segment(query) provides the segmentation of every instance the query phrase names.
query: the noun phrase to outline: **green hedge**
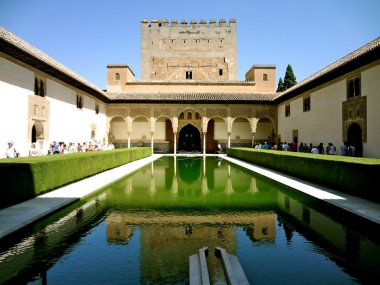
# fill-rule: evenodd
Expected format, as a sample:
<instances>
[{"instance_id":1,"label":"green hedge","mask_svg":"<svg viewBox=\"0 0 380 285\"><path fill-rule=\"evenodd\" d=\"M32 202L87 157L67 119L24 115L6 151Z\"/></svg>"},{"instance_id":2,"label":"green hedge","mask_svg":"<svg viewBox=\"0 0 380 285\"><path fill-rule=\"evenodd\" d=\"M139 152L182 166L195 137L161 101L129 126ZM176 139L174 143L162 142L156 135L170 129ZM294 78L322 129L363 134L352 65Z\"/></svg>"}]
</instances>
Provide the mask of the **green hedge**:
<instances>
[{"instance_id":1,"label":"green hedge","mask_svg":"<svg viewBox=\"0 0 380 285\"><path fill-rule=\"evenodd\" d=\"M152 153L151 148L147 147L141 148L119 149L107 151L100 151L59 155L55 155L34 157L25 157L6 159L0 159L0 193L1 197L0 208L2 208L35 197L43 193L84 178L127 163L139 159L150 156Z\"/></svg>"},{"instance_id":2,"label":"green hedge","mask_svg":"<svg viewBox=\"0 0 380 285\"><path fill-rule=\"evenodd\" d=\"M373 201L380 202L380 189L375 178L380 174L380 159L350 157L334 155L335 156L325 155L320 155L305 153L278 151L250 149L251 148L229 148L226 153L230 156L291 175L308 181L313 182L353 195L365 198Z\"/></svg>"}]
</instances>

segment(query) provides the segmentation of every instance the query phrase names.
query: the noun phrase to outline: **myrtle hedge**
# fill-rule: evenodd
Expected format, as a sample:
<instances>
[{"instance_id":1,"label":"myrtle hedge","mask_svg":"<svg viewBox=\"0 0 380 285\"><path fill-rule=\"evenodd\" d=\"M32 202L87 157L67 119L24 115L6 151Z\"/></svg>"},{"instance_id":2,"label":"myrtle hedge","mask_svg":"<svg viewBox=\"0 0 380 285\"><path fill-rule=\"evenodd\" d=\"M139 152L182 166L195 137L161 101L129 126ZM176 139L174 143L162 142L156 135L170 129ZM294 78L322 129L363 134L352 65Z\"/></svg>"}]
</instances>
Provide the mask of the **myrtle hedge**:
<instances>
[{"instance_id":1,"label":"myrtle hedge","mask_svg":"<svg viewBox=\"0 0 380 285\"><path fill-rule=\"evenodd\" d=\"M261 150L249 148L228 148L227 155L271 169L284 173L337 190L353 195L375 201L380 203L380 188L378 187L376 178L380 173L380 159L370 158L349 157L345 156L315 154L269 150Z\"/></svg>"},{"instance_id":2,"label":"myrtle hedge","mask_svg":"<svg viewBox=\"0 0 380 285\"><path fill-rule=\"evenodd\" d=\"M70 183L125 164L142 158L150 156L152 152L150 147L141 147L137 148L131 148L81 153L55 155L32 157L23 157L0 160L0 209L16 203L21 202L62 186Z\"/></svg>"}]
</instances>

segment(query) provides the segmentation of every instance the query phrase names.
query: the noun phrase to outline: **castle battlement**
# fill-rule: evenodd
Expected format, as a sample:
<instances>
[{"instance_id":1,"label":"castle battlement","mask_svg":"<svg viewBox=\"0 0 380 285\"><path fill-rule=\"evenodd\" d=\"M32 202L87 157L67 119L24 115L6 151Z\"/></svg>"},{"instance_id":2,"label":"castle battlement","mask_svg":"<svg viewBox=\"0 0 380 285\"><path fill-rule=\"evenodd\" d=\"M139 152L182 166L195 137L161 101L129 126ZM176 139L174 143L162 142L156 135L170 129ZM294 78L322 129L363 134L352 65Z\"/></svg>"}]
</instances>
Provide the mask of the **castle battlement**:
<instances>
[{"instance_id":1,"label":"castle battlement","mask_svg":"<svg viewBox=\"0 0 380 285\"><path fill-rule=\"evenodd\" d=\"M206 20L202 19L198 22L197 20L190 20L190 23L186 20L181 20L180 22L176 19L174 19L169 22L169 20L165 18L160 20L156 19L151 19L150 21L146 19L142 19L141 22L142 26L149 28L169 27L176 28L188 28L190 27L195 28L199 27L220 28L225 28L227 27L232 28L236 29L236 19L230 19L227 26L227 21L224 19L220 19L218 24L216 20L212 19L207 22Z\"/></svg>"}]
</instances>

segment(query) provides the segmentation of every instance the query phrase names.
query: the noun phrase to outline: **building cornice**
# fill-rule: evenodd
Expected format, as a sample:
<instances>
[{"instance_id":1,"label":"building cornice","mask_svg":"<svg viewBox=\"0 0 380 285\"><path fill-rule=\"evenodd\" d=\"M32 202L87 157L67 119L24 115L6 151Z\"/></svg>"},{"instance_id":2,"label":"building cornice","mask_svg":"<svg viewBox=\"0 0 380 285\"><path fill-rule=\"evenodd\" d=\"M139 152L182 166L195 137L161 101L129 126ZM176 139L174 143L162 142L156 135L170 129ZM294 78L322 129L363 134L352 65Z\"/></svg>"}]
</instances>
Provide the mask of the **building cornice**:
<instances>
[{"instance_id":1,"label":"building cornice","mask_svg":"<svg viewBox=\"0 0 380 285\"><path fill-rule=\"evenodd\" d=\"M281 93L274 99L274 103L281 103L292 98L315 88L340 77L348 73L373 62L380 59L380 37L376 39L358 49L345 56L319 71L310 76L292 87Z\"/></svg>"},{"instance_id":2,"label":"building cornice","mask_svg":"<svg viewBox=\"0 0 380 285\"><path fill-rule=\"evenodd\" d=\"M56 78L78 89L90 94L104 102L108 102L109 99L104 91L100 89L96 86L55 60L44 53L0 26L0 51L22 62Z\"/></svg>"}]
</instances>

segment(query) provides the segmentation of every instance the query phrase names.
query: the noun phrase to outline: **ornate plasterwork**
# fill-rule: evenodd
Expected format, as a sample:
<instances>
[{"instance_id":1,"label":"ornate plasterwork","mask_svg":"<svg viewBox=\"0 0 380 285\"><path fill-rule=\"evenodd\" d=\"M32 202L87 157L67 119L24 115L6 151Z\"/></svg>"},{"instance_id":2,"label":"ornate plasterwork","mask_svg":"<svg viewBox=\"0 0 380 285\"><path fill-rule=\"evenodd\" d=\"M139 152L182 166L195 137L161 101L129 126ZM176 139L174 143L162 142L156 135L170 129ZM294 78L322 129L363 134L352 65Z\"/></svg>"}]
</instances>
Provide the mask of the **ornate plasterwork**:
<instances>
[{"instance_id":1,"label":"ornate plasterwork","mask_svg":"<svg viewBox=\"0 0 380 285\"><path fill-rule=\"evenodd\" d=\"M28 137L31 141L31 131L34 125L35 129L36 127L36 132L37 140L43 140L47 139L49 134L48 132L49 128L50 108L50 102L44 97L33 95L29 96L28 109L28 120L29 124L28 131Z\"/></svg>"},{"instance_id":2,"label":"ornate plasterwork","mask_svg":"<svg viewBox=\"0 0 380 285\"><path fill-rule=\"evenodd\" d=\"M342 102L342 137L343 141L347 141L348 137L347 136L349 127L352 123L356 123L361 127L362 133L362 141L367 143L367 109L366 96L357 96L350 98L346 101Z\"/></svg>"}]
</instances>

